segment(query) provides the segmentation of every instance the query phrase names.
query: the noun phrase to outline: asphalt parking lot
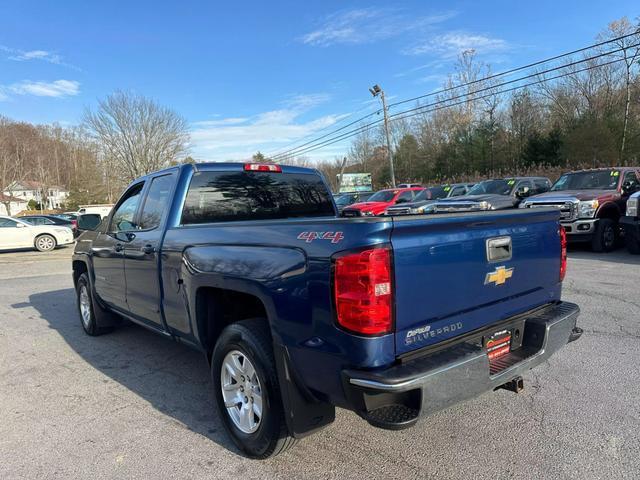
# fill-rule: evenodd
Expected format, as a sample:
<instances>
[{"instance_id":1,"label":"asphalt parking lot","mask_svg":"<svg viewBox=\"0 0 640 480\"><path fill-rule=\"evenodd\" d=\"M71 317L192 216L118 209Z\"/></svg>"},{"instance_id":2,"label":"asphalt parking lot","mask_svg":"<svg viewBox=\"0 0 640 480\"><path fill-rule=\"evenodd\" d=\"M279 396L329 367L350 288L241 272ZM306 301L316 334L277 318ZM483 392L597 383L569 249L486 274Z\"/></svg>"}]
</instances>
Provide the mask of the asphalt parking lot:
<instances>
[{"instance_id":1,"label":"asphalt parking lot","mask_svg":"<svg viewBox=\"0 0 640 480\"><path fill-rule=\"evenodd\" d=\"M607 255L572 249L564 296L582 307L579 323L586 331L582 338L525 377L525 391L519 394L499 390L430 417L411 429L395 433L372 428L350 412L338 410L336 423L275 459L259 463L240 456L226 436L212 405L212 390L203 356L131 324L98 339L84 335L76 311L70 271L70 247L46 255L34 252L0 253L0 478L245 478L576 478L639 478L640 466L640 259L620 250Z\"/></svg>"}]
</instances>

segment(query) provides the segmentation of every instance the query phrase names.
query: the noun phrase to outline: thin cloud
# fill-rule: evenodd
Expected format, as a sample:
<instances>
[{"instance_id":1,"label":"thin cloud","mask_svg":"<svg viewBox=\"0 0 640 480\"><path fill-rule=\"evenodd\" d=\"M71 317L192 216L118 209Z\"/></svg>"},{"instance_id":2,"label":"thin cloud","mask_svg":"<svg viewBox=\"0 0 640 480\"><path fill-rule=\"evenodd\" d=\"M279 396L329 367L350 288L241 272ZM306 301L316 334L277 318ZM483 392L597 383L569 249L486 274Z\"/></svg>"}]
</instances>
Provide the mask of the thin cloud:
<instances>
[{"instance_id":1,"label":"thin cloud","mask_svg":"<svg viewBox=\"0 0 640 480\"><path fill-rule=\"evenodd\" d=\"M26 96L49 97L58 98L77 95L79 92L80 83L76 81L60 79L52 82L36 81L26 80L5 86L0 85L0 100L6 100L13 96Z\"/></svg>"},{"instance_id":2,"label":"thin cloud","mask_svg":"<svg viewBox=\"0 0 640 480\"><path fill-rule=\"evenodd\" d=\"M409 55L433 55L445 59L454 58L462 52L469 50L474 50L480 54L503 52L510 49L510 45L504 39L490 37L485 35L462 32L449 32L444 34L438 35L407 49L402 53Z\"/></svg>"},{"instance_id":3,"label":"thin cloud","mask_svg":"<svg viewBox=\"0 0 640 480\"><path fill-rule=\"evenodd\" d=\"M301 42L308 45L323 47L341 44L350 45L366 44L393 37L399 36L409 31L428 27L445 21L455 16L457 12L447 12L435 15L417 17L404 14L392 9L371 8L365 8L340 11L327 16L318 28L300 37Z\"/></svg>"},{"instance_id":4,"label":"thin cloud","mask_svg":"<svg viewBox=\"0 0 640 480\"><path fill-rule=\"evenodd\" d=\"M21 62L34 61L41 61L70 68L80 72L82 70L74 65L64 62L62 56L56 53L50 51L38 49L34 50L22 50L0 45L0 51L4 52L8 54L7 59L13 61Z\"/></svg>"},{"instance_id":5,"label":"thin cloud","mask_svg":"<svg viewBox=\"0 0 640 480\"><path fill-rule=\"evenodd\" d=\"M195 122L191 133L192 148L196 157L214 161L247 159L258 150L274 150L320 130L328 128L345 118L349 114L333 114L323 115L310 120L302 120L303 115L307 114L311 109L327 101L330 97L325 94L307 94L303 95L292 95L283 102L284 108L263 112L250 117L231 117L219 120Z\"/></svg>"}]
</instances>

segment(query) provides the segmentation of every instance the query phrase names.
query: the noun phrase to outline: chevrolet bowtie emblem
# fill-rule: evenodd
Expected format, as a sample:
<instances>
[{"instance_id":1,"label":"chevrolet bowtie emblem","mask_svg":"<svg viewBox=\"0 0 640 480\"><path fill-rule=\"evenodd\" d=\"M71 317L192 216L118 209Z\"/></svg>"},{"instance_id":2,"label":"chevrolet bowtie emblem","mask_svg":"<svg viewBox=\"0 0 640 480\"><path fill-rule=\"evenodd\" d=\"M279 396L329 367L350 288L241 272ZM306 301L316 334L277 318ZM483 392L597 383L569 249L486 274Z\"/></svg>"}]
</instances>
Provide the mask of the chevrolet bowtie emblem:
<instances>
[{"instance_id":1,"label":"chevrolet bowtie emblem","mask_svg":"<svg viewBox=\"0 0 640 480\"><path fill-rule=\"evenodd\" d=\"M503 266L499 266L501 267L497 267L495 271L486 274L484 285L488 285L495 282L495 285L501 285L505 283L507 279L511 278L513 275L514 268L507 269Z\"/></svg>"}]
</instances>

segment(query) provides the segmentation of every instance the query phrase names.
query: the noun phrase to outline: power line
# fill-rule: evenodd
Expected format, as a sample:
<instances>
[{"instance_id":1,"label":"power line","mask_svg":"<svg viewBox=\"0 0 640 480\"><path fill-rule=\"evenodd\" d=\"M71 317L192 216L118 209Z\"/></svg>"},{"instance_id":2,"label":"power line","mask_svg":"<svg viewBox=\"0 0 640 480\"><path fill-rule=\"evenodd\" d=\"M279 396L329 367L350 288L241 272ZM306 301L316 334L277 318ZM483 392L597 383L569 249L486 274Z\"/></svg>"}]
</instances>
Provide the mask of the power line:
<instances>
[{"instance_id":1,"label":"power line","mask_svg":"<svg viewBox=\"0 0 640 480\"><path fill-rule=\"evenodd\" d=\"M640 30L608 40L597 43L568 52L551 57L522 66L475 80L462 85L453 86L408 99L389 104L389 107L391 107L407 103L421 99L441 94L464 86L468 86L473 84L482 82L531 68L543 64L592 49L608 44L613 43L638 34Z\"/></svg>"},{"instance_id":2,"label":"power line","mask_svg":"<svg viewBox=\"0 0 640 480\"><path fill-rule=\"evenodd\" d=\"M520 67L462 84L446 88L438 91L390 104L389 107L395 106L466 87L495 78L507 75L555 60L621 40L635 35L639 32L634 32L588 46L539 61ZM310 148L316 147L317 142L348 128L380 112L377 110L328 133L302 144L287 150L271 155L271 159L279 159L308 152ZM556 67L515 79L462 95L466 96L484 91L488 89L493 89L536 76L589 61L624 50L626 48L632 48L636 45L621 48ZM381 120L377 120L347 132L334 139L344 139L361 132L374 125L378 124ZM395 117L410 112L426 108L435 104L426 104L406 111L396 113L390 116ZM324 141L333 143L334 137ZM444 101L450 101L462 96L457 96Z\"/></svg>"},{"instance_id":3,"label":"power line","mask_svg":"<svg viewBox=\"0 0 640 480\"><path fill-rule=\"evenodd\" d=\"M391 115L391 117L394 117L404 113L412 112L449 101L454 100L485 91L498 88L520 81L546 74L555 71L568 68L606 56L608 56L619 52L627 48L632 48L640 45L640 43L631 46L614 50L578 60L559 66L537 72L504 82L486 87L478 90L435 102L423 105Z\"/></svg>"},{"instance_id":4,"label":"power line","mask_svg":"<svg viewBox=\"0 0 640 480\"><path fill-rule=\"evenodd\" d=\"M492 92L486 95L471 99L467 99L451 104L440 105L430 109L416 112L412 109L407 111L395 113L392 117L398 117L397 120L401 120L423 114L437 111L442 109L449 108L466 103L470 101L476 101L493 96L511 92L520 89L554 80L578 73L591 70L602 67L622 61L624 60L620 58L608 62L561 74L556 76L543 79L496 92ZM298 155L316 150L339 142L365 131L368 127L381 122L377 121L364 126L320 143L320 144L309 147L295 154ZM491 87L484 90L493 90L496 87ZM473 93L481 93L483 90L479 90ZM565 67L557 67L557 71ZM443 103L449 102L449 99Z\"/></svg>"},{"instance_id":5,"label":"power line","mask_svg":"<svg viewBox=\"0 0 640 480\"><path fill-rule=\"evenodd\" d=\"M299 142L337 125L354 116L354 115L372 107L377 105L373 102L351 113L334 124L328 125L318 130L316 130L304 136L297 139L293 142L280 148L288 148L295 143ZM365 119L376 114L380 114L381 110L380 108L376 108L376 110L334 131L335 132L339 131ZM273 154L265 155L269 158L274 158L282 155L287 152L285 150L281 152L274 152ZM296 149L307 144L303 144L296 147L292 147L292 149ZM330 132L329 135L333 133L334 132ZM317 138L313 141L319 140ZM323 136L318 138L324 138Z\"/></svg>"}]
</instances>

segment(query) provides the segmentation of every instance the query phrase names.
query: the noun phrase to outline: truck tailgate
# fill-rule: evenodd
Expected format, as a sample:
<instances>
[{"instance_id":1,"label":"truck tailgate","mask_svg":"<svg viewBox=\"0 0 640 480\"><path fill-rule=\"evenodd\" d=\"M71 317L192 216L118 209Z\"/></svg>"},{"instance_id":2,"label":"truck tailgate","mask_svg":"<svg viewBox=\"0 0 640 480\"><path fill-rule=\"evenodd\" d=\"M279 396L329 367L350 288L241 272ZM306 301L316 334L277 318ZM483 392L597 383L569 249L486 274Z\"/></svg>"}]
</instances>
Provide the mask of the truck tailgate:
<instances>
[{"instance_id":1,"label":"truck tailgate","mask_svg":"<svg viewBox=\"0 0 640 480\"><path fill-rule=\"evenodd\" d=\"M559 232L559 212L549 210L534 211L510 210L460 215L439 215L415 217L395 217L391 240L394 258L396 354L402 355L489 325L536 307L559 299L561 286L559 278L561 250ZM511 244L511 255L507 254L509 239ZM489 260L490 256L504 257L498 260Z\"/></svg>"}]
</instances>

